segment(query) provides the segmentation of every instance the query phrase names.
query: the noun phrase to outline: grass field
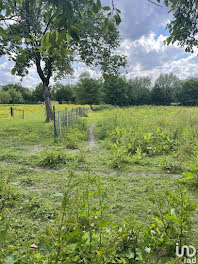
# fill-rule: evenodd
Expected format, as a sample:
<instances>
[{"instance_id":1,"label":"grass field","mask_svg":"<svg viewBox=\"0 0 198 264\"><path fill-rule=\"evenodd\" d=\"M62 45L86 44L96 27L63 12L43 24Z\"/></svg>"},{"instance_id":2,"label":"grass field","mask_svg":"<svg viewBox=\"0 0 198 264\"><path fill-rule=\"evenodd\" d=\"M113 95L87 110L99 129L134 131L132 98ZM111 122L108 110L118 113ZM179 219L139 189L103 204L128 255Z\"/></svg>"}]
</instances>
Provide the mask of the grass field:
<instances>
[{"instance_id":1,"label":"grass field","mask_svg":"<svg viewBox=\"0 0 198 264\"><path fill-rule=\"evenodd\" d=\"M57 140L54 144L52 123L46 124L44 106L16 106L25 111L25 120L21 119L20 115L10 118L9 106L0 106L0 195L1 199L0 224L0 263L133 263L182 263L171 250L175 244L178 237L180 218L176 218L176 214L171 210L173 218L167 216L168 207L164 208L166 192L171 192L170 196L185 188L191 206L198 201L198 181L196 177L198 170L198 108L170 107L154 107L148 106L125 108L121 109L115 108L100 110L89 113L88 117L84 117L65 132L62 140ZM188 206L189 210L185 211L185 217L192 212L192 225L190 234L184 234L189 244L198 246L198 210ZM166 232L170 227L163 233L163 224L160 219L170 221L172 236L167 244L163 237L168 236ZM154 242L142 237L149 228L153 233L159 231L160 237ZM162 217L155 214L156 206L161 206ZM169 205L174 202L180 206L187 201L177 201L175 197ZM75 106L57 105L57 109L71 108ZM181 181L183 172L187 175L185 179ZM101 233L98 243L97 232ZM133 235L137 238L135 243L132 239ZM147 244L150 248L144 253ZM111 249L111 255L105 248ZM190 177L190 173L196 176ZM157 220L159 225L155 227ZM113 254L117 257L113 259ZM152 248L153 252L149 253Z\"/></svg>"}]
</instances>

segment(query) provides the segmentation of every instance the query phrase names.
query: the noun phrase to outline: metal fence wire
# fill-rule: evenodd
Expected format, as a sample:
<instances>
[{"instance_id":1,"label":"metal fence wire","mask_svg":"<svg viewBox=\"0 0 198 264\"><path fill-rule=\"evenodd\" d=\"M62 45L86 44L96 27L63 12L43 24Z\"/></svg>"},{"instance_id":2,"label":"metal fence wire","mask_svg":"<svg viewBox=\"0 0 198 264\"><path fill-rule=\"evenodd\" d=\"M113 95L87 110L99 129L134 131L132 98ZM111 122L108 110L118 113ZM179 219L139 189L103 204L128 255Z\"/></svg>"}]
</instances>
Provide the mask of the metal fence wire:
<instances>
[{"instance_id":1,"label":"metal fence wire","mask_svg":"<svg viewBox=\"0 0 198 264\"><path fill-rule=\"evenodd\" d=\"M90 108L86 108L80 107L74 108L69 110L65 108L65 110L61 110L56 111L54 105L53 109L54 115L54 138L60 137L61 139L62 137L62 130L64 126L67 129L73 125L77 120L79 118L84 116L88 114L90 110Z\"/></svg>"},{"instance_id":2,"label":"metal fence wire","mask_svg":"<svg viewBox=\"0 0 198 264\"><path fill-rule=\"evenodd\" d=\"M16 114L17 113L21 114L18 116L22 118L23 120L24 118L24 110L18 109L11 107L10 108L11 117L14 117Z\"/></svg>"}]
</instances>

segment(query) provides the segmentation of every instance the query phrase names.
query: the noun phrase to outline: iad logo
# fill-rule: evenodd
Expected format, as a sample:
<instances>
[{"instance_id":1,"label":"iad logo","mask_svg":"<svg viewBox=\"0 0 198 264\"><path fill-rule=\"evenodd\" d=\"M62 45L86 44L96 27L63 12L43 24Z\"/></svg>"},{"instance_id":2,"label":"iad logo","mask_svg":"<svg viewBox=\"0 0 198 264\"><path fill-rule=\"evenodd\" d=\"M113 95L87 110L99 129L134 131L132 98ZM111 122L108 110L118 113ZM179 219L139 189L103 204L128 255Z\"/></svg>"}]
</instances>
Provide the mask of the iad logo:
<instances>
[{"instance_id":1,"label":"iad logo","mask_svg":"<svg viewBox=\"0 0 198 264\"><path fill-rule=\"evenodd\" d=\"M180 253L180 248L178 242L176 245L176 256L179 257L184 257L184 263L197 263L197 259L196 255L197 251L195 247L190 245L188 246L182 246L181 251Z\"/></svg>"}]
</instances>

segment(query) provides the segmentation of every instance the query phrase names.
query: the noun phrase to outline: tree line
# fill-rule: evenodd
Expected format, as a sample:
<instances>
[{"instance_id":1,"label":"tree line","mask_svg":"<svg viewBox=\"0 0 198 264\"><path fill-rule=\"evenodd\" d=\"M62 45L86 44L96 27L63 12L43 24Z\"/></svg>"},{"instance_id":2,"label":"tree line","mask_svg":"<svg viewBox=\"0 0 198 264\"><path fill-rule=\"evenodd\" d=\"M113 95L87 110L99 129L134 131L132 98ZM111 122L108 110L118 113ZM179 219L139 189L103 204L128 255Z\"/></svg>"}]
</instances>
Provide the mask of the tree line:
<instances>
[{"instance_id":1,"label":"tree line","mask_svg":"<svg viewBox=\"0 0 198 264\"><path fill-rule=\"evenodd\" d=\"M145 105L171 105L198 106L198 78L190 78L186 80L180 80L177 76L172 73L166 74L162 74L152 83L149 77L140 77L127 80L126 77L118 75L107 75L99 79L92 78L86 71L85 73L81 74L77 83L72 85L59 83L55 83L54 85L49 87L50 96L53 101L57 101L61 104L66 103L89 104L90 106L100 104L108 104L118 106ZM40 82L33 91L24 87L20 84L11 84L5 85L0 88L0 104L23 104L40 103L44 102L43 91L43 86Z\"/></svg>"}]
</instances>

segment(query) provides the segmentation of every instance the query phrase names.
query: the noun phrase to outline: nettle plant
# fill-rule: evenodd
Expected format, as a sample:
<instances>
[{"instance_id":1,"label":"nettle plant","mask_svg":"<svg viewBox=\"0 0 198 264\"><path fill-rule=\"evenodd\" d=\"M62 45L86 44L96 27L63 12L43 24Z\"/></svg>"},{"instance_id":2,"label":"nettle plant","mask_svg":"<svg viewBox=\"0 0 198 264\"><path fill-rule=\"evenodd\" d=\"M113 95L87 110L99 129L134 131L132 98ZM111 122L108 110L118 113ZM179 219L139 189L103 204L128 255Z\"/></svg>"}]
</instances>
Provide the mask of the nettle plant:
<instances>
[{"instance_id":1,"label":"nettle plant","mask_svg":"<svg viewBox=\"0 0 198 264\"><path fill-rule=\"evenodd\" d=\"M154 204L156 209L154 212L153 220L153 224L146 230L145 237L145 243L152 249L157 252L159 252L162 254L175 257L175 246L177 242L181 245L185 245L188 241L189 235L192 226L191 219L192 213L196 208L196 204L191 202L186 190L179 187L179 188L176 192L166 191L163 193L155 193L153 197L149 200Z\"/></svg>"},{"instance_id":2,"label":"nettle plant","mask_svg":"<svg viewBox=\"0 0 198 264\"><path fill-rule=\"evenodd\" d=\"M197 185L195 186L198 186L198 155L191 163L191 164L190 168L183 173L183 176L182 181L185 181L190 182Z\"/></svg>"}]
</instances>

